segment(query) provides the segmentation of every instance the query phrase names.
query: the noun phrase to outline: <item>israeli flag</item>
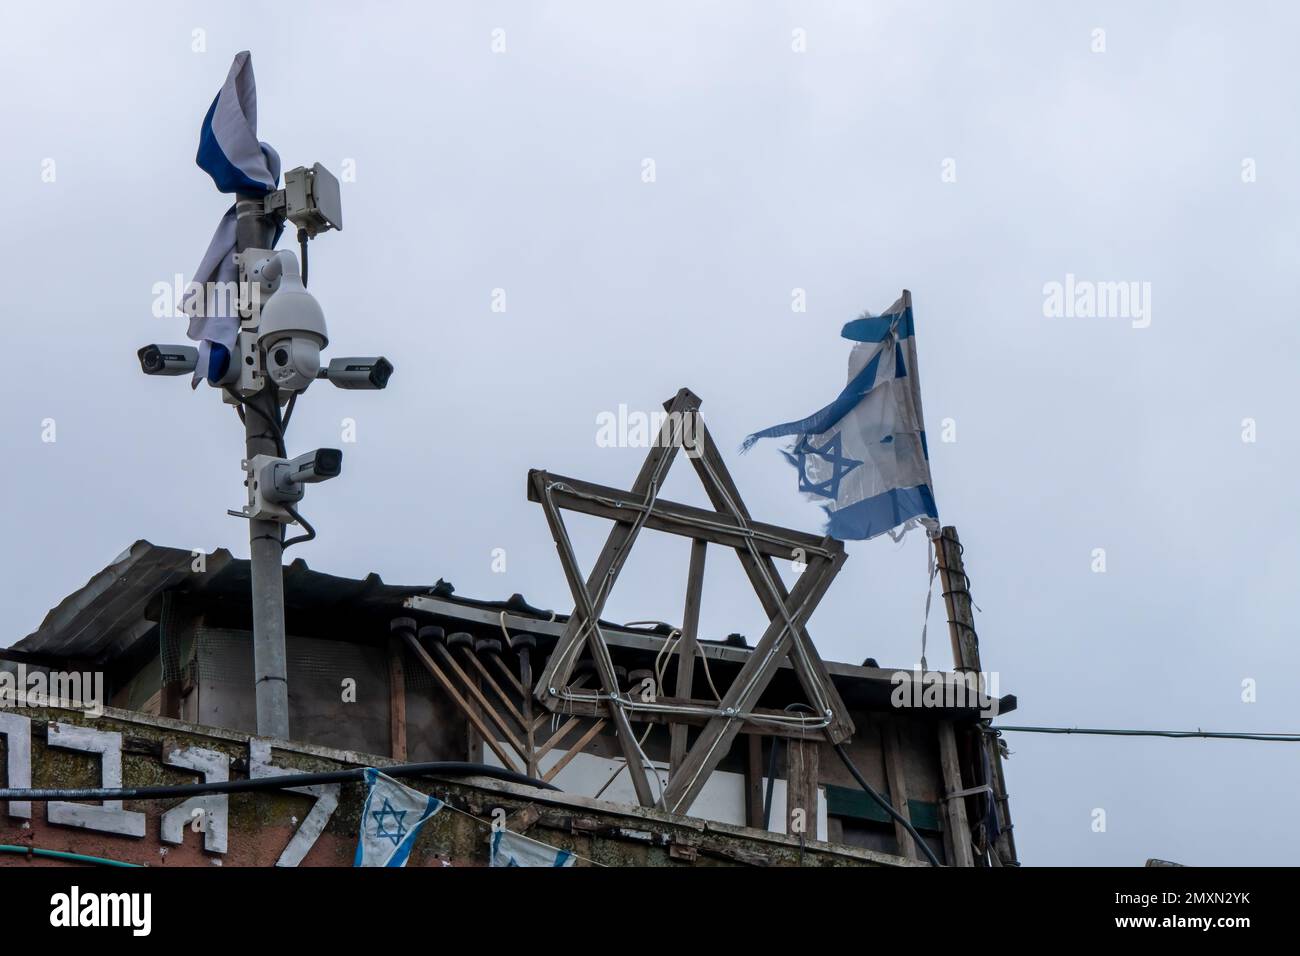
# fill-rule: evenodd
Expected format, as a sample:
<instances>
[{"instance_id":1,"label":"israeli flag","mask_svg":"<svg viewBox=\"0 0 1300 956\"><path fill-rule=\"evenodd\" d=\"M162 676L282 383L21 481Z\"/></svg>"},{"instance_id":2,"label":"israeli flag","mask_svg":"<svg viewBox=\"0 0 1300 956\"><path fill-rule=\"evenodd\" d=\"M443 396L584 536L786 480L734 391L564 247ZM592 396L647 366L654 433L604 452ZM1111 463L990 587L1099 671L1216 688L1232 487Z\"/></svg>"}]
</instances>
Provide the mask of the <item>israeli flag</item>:
<instances>
[{"instance_id":1,"label":"israeli flag","mask_svg":"<svg viewBox=\"0 0 1300 956\"><path fill-rule=\"evenodd\" d=\"M553 847L506 829L494 829L491 838L490 867L573 867L577 859L571 852Z\"/></svg>"},{"instance_id":2,"label":"israeli flag","mask_svg":"<svg viewBox=\"0 0 1300 956\"><path fill-rule=\"evenodd\" d=\"M211 176L219 192L261 198L278 188L281 160L273 148L257 139L256 85L249 51L237 53L225 81L203 120L196 164ZM224 376L235 348L239 324L236 295L231 294L239 275L234 260L236 247L236 210L233 205L223 216L190 285L182 308L189 319L188 338L199 342L199 361L192 384L196 386L205 376L214 382Z\"/></svg>"},{"instance_id":3,"label":"israeli flag","mask_svg":"<svg viewBox=\"0 0 1300 956\"><path fill-rule=\"evenodd\" d=\"M917 524L936 531L938 527L923 419L910 292L906 291L882 316L865 315L844 325L841 335L856 343L849 357L848 384L833 402L806 418L767 428L747 437L741 451L748 450L759 438L795 436L794 445L783 453L799 472L799 490L822 505L829 515L828 535L841 540L866 539L888 532L896 540Z\"/></svg>"},{"instance_id":4,"label":"israeli flag","mask_svg":"<svg viewBox=\"0 0 1300 956\"><path fill-rule=\"evenodd\" d=\"M353 866L388 867L404 867L422 826L445 806L441 800L408 787L372 768L365 768L364 777L369 790L362 809L359 840Z\"/></svg>"}]
</instances>

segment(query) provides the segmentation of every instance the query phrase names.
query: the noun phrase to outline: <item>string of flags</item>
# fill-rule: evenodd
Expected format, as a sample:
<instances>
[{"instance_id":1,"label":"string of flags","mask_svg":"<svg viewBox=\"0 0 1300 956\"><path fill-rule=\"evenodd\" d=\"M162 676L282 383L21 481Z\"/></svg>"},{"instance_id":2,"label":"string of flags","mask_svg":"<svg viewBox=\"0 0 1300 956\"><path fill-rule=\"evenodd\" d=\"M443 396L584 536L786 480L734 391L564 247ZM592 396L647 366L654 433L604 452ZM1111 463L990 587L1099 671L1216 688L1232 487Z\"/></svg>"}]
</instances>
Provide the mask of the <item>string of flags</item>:
<instances>
[{"instance_id":1,"label":"string of flags","mask_svg":"<svg viewBox=\"0 0 1300 956\"><path fill-rule=\"evenodd\" d=\"M359 867L405 867L411 850L425 823L444 809L460 813L480 823L493 826L489 844L489 866L497 867L573 867L579 858L570 851L557 848L483 820L449 805L435 797L409 787L373 768L366 768L364 777L368 792L362 808L358 843L353 865Z\"/></svg>"},{"instance_id":2,"label":"string of flags","mask_svg":"<svg viewBox=\"0 0 1300 956\"><path fill-rule=\"evenodd\" d=\"M558 849L523 835L499 827L492 834L491 840L490 867L570 867L575 865L576 857L570 851Z\"/></svg>"},{"instance_id":3,"label":"string of flags","mask_svg":"<svg viewBox=\"0 0 1300 956\"><path fill-rule=\"evenodd\" d=\"M362 807L360 833L353 866L404 867L414 843L425 823L446 806L441 800L408 787L372 768L366 768L364 777L369 791Z\"/></svg>"},{"instance_id":4,"label":"string of flags","mask_svg":"<svg viewBox=\"0 0 1300 956\"><path fill-rule=\"evenodd\" d=\"M829 519L826 533L839 540L866 539L888 532L896 541L912 527L922 526L932 533L938 530L921 401L911 294L906 292L881 316L867 313L843 326L841 336L856 343L850 354L847 385L831 403L806 418L773 426L747 436L741 450L746 451L762 438L794 436L793 445L782 453L798 471L798 490L824 507Z\"/></svg>"}]
</instances>

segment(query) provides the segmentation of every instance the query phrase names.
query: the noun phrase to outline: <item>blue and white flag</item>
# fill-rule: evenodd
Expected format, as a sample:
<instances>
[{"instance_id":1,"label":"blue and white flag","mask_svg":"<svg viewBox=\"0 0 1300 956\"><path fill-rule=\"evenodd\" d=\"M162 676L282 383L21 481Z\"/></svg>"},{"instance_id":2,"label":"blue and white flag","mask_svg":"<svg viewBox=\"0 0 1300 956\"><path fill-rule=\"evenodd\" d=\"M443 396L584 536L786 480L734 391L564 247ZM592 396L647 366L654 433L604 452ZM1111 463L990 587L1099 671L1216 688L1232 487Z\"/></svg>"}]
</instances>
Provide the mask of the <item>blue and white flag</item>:
<instances>
[{"instance_id":1,"label":"blue and white flag","mask_svg":"<svg viewBox=\"0 0 1300 956\"><path fill-rule=\"evenodd\" d=\"M577 858L569 851L553 847L506 829L495 829L491 835L490 867L573 867Z\"/></svg>"},{"instance_id":2,"label":"blue and white flag","mask_svg":"<svg viewBox=\"0 0 1300 956\"><path fill-rule=\"evenodd\" d=\"M848 384L834 401L807 418L767 428L747 437L742 450L747 450L761 437L796 436L793 446L783 454L799 471L799 490L823 505L829 516L828 534L841 540L870 538L886 532L897 538L917 524L937 530L937 513L932 488L922 411L910 292L905 293L883 316L865 315L844 325L841 335L855 343L849 358Z\"/></svg>"},{"instance_id":3,"label":"blue and white flag","mask_svg":"<svg viewBox=\"0 0 1300 956\"><path fill-rule=\"evenodd\" d=\"M225 81L202 122L196 164L211 176L219 191L261 198L277 188L281 160L273 148L257 139L256 86L249 52L237 53ZM205 377L215 381L224 375L235 347L240 320L236 312L237 297L229 294L239 279L234 257L236 246L236 210L233 205L224 215L193 278L182 309L190 318L188 337L201 343L199 361L192 384L196 386Z\"/></svg>"},{"instance_id":4,"label":"blue and white flag","mask_svg":"<svg viewBox=\"0 0 1300 956\"><path fill-rule=\"evenodd\" d=\"M353 866L404 867L422 826L445 806L441 800L408 787L372 768L366 768L364 774L369 790L362 809L359 839Z\"/></svg>"}]
</instances>

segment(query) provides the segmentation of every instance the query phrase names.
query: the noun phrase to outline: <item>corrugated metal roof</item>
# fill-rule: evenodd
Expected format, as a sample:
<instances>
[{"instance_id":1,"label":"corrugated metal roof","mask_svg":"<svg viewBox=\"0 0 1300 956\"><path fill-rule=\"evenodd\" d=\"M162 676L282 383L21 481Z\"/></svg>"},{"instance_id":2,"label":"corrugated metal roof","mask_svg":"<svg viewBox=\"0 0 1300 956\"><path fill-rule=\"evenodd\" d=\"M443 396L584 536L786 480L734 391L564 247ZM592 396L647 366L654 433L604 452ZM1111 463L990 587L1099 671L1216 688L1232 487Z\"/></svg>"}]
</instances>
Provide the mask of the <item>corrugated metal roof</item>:
<instances>
[{"instance_id":1,"label":"corrugated metal roof","mask_svg":"<svg viewBox=\"0 0 1300 956\"><path fill-rule=\"evenodd\" d=\"M105 665L130 652L156 629L149 605L170 589L211 597L226 597L247 603L250 592L249 563L220 548L206 556L203 572L191 570L196 556L189 550L161 547L140 539L47 614L39 629L13 645L14 650ZM411 609L494 624L504 610L515 628L525 627L546 634L569 620L567 616L532 606L519 593L504 601L482 601L454 595L452 586L440 580L433 587L388 585L374 572L359 580L312 571L300 558L284 568L286 609L306 609L326 616L332 612L393 617L411 613ZM827 661L827 667L846 702L871 709L888 710L892 671ZM611 628L610 643L652 654L661 647L665 629L636 629L602 621ZM711 645L705 655L723 665L738 666L750 651L724 642L700 641ZM1015 698L1009 695L1002 702L1003 713L1015 708Z\"/></svg>"},{"instance_id":2,"label":"corrugated metal roof","mask_svg":"<svg viewBox=\"0 0 1300 956\"><path fill-rule=\"evenodd\" d=\"M37 630L15 644L14 649L31 653L54 654L103 664L129 651L156 626L145 614L150 604L161 592L173 589L204 595L236 596L247 601L250 585L248 560L233 557L227 549L219 549L205 556L205 569L199 572L193 570L195 555L189 550L161 547L139 539L108 566L50 610ZM336 606L354 610L370 606L400 609L403 600L413 595L432 593L428 586L390 586L373 573L359 580L312 571L301 558L284 567L286 605L327 611Z\"/></svg>"}]
</instances>

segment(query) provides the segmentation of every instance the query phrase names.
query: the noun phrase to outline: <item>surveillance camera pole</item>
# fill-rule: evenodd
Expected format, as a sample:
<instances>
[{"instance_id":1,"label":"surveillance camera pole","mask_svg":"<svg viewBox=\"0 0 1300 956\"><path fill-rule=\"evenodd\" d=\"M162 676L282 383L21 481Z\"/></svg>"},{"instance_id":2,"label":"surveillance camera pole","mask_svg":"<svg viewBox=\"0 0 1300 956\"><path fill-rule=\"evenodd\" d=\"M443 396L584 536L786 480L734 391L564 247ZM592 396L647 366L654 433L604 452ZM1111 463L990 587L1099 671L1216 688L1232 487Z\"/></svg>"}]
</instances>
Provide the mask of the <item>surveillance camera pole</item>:
<instances>
[{"instance_id":1,"label":"surveillance camera pole","mask_svg":"<svg viewBox=\"0 0 1300 956\"><path fill-rule=\"evenodd\" d=\"M250 520L250 564L256 703L256 728L259 735L287 739L289 735L288 696L283 586L281 523L267 520ZM258 454L275 456L280 454L276 436L269 423L274 422L280 427L281 418L274 385L268 380L262 390L247 398L245 415L246 457L250 462ZM268 249L272 247L276 226L275 220L266 216L262 199L239 195L237 199L236 251L252 248Z\"/></svg>"}]
</instances>

